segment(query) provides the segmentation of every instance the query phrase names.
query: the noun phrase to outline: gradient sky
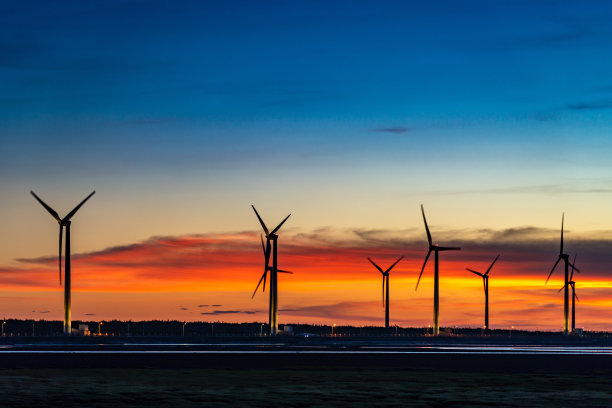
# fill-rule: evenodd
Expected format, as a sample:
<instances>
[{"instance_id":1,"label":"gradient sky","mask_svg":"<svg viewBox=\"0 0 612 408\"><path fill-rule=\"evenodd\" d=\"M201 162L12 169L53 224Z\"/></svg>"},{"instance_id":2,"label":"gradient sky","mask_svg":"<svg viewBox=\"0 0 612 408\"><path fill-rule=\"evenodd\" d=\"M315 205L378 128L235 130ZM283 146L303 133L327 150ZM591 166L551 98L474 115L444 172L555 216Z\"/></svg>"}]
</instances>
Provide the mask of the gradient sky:
<instances>
[{"instance_id":1,"label":"gradient sky","mask_svg":"<svg viewBox=\"0 0 612 408\"><path fill-rule=\"evenodd\" d=\"M441 325L482 325L482 284L463 268L485 269L498 252L502 254L491 279L491 326L560 329L563 323L560 273L547 287L543 283L557 253L561 212L566 212L567 252L578 255L578 326L612 330L612 160L612 25L612 4L604 1L482 1L408 2L81 2L75 1L2 3L0 9L0 209L4 216L0 255L0 301L6 317L61 319L62 297L55 266L57 225L28 193L31 188L63 216L93 189L98 192L73 219L73 318L128 319L171 318L191 320L257 321L266 319L267 294L249 298L261 272L259 225L249 205L254 203L270 226L293 212L281 234L280 264L296 274L280 278L280 322L382 324L379 275L365 259L368 255L385 265L406 254L391 276L391 322L404 325L425 325L431 322L431 269L418 292L413 290L427 247L418 204L424 203L435 240L447 245L462 245L464 251L441 256Z\"/></svg>"}]
</instances>

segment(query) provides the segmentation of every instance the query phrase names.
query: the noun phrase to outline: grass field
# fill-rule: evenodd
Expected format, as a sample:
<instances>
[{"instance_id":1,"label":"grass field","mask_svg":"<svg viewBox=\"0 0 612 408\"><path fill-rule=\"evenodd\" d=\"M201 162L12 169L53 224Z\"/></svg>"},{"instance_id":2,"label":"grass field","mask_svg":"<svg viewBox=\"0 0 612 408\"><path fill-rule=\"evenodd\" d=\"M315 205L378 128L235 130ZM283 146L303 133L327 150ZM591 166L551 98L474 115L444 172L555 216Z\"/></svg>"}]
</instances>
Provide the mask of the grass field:
<instances>
[{"instance_id":1,"label":"grass field","mask_svg":"<svg viewBox=\"0 0 612 408\"><path fill-rule=\"evenodd\" d=\"M321 368L268 370L168 369L0 369L0 405L10 407L161 407L267 407L272 406L295 407L392 407L396 406L439 407L505 406L510 407L549 407L553 406L612 407L612 378L608 372L575 375L567 374L506 374L439 372L373 368L337 369Z\"/></svg>"}]
</instances>

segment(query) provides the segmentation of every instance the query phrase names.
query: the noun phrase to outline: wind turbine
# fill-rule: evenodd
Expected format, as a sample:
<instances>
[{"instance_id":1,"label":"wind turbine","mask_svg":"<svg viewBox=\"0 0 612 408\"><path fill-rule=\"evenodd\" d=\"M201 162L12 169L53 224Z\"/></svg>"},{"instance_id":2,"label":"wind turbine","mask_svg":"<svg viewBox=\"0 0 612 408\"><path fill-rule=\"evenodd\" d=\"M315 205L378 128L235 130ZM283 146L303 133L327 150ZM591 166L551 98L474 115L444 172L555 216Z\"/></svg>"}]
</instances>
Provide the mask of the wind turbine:
<instances>
[{"instance_id":1,"label":"wind turbine","mask_svg":"<svg viewBox=\"0 0 612 408\"><path fill-rule=\"evenodd\" d=\"M465 269L467 270L481 277L482 276L485 295L485 330L489 330L489 296L488 292L489 286L489 273L495 263L500 256L499 253L484 274L468 268Z\"/></svg>"},{"instance_id":2,"label":"wind turbine","mask_svg":"<svg viewBox=\"0 0 612 408\"><path fill-rule=\"evenodd\" d=\"M389 327L389 273L392 269L404 256L401 256L397 261L386 270L384 271L372 260L368 257L367 259L379 270L382 275L383 279L382 284L382 295L383 307L385 307L385 328L388 329ZM386 291L386 296L384 295Z\"/></svg>"},{"instance_id":3,"label":"wind turbine","mask_svg":"<svg viewBox=\"0 0 612 408\"><path fill-rule=\"evenodd\" d=\"M426 231L429 245L429 249L420 273L416 286L415 291L418 289L419 283L425 267L432 251L435 253L434 282L434 300L433 333L435 335L439 335L439 257L438 252L443 251L459 250L462 248L456 247L442 247L437 244L433 244L432 239L426 220L423 205L421 205L422 213Z\"/></svg>"},{"instance_id":4,"label":"wind turbine","mask_svg":"<svg viewBox=\"0 0 612 408\"><path fill-rule=\"evenodd\" d=\"M569 255L563 252L564 246L563 234L564 230L564 212L562 218L561 232L560 245L560 250L558 258L550 272L544 285L546 285L551 276L554 271L560 260L564 260L564 269L565 273L564 284L564 334L567 335L569 334L569 292L568 288L569 266L571 266L578 272L580 272L578 268L576 268L571 264L569 262Z\"/></svg>"},{"instance_id":5,"label":"wind turbine","mask_svg":"<svg viewBox=\"0 0 612 408\"><path fill-rule=\"evenodd\" d=\"M572 316L571 331L575 333L575 301L579 300L575 292L575 283L573 280L573 276L574 270L577 270L574 265L575 265L576 256L575 254L573 261L571 265L572 268L570 276L568 283L571 287L572 291ZM559 291L559 292L564 289L567 285L564 285Z\"/></svg>"},{"instance_id":6,"label":"wind turbine","mask_svg":"<svg viewBox=\"0 0 612 408\"><path fill-rule=\"evenodd\" d=\"M262 219L253 205L251 205L262 227L266 237L266 243L264 246L262 238L262 244L265 260L265 268L261 278L253 294L254 295L262 282L264 282L263 290L265 290L265 283L268 271L270 272L270 290L269 313L269 323L272 336L278 334L278 297L277 272L290 273L290 272L278 269L277 246L278 235L276 233L291 215L290 214L270 232ZM272 266L269 265L270 257L270 252L272 252Z\"/></svg>"},{"instance_id":7,"label":"wind turbine","mask_svg":"<svg viewBox=\"0 0 612 408\"><path fill-rule=\"evenodd\" d=\"M58 213L44 202L32 191L30 192L38 202L56 219L59 224L59 282L61 287L61 273L62 247L63 229L65 228L66 232L65 243L65 262L64 299L64 321L63 323L64 335L71 336L71 282L70 233L71 219L80 208L95 192L95 190L90 194L70 212L63 219L59 217Z\"/></svg>"}]
</instances>

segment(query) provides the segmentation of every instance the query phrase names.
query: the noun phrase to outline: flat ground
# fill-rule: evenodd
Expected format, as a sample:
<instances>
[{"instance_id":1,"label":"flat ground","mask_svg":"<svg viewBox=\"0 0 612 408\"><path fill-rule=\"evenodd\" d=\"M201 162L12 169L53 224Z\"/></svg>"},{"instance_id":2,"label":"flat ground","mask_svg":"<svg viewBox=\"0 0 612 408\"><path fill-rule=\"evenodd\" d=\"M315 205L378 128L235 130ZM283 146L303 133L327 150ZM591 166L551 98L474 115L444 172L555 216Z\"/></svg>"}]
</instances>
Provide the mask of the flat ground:
<instances>
[{"instance_id":1,"label":"flat ground","mask_svg":"<svg viewBox=\"0 0 612 408\"><path fill-rule=\"evenodd\" d=\"M503 352L463 348L459 353L444 352L434 347L412 347L410 342L338 342L334 341L292 344L275 341L269 344L182 345L178 344L91 344L76 340L68 342L43 342L39 344L6 344L0 348L0 407L247 407L441 407L471 407L486 406L521 407L612 407L612 354L608 348L584 354L579 348L552 347L543 352ZM435 341L437 346L457 344L456 339Z\"/></svg>"},{"instance_id":2,"label":"flat ground","mask_svg":"<svg viewBox=\"0 0 612 408\"><path fill-rule=\"evenodd\" d=\"M366 367L358 368L306 367L298 369L141 369L110 368L18 369L0 369L0 405L10 407L60 407L75 406L98 407L264 407L273 406L296 407L394 407L398 406L437 407L453 406L460 407L487 406L520 407L548 407L555 406L612 407L612 371L600 371L575 375L568 372L559 374L545 373L532 374L472 372L467 373L393 368L389 369Z\"/></svg>"}]
</instances>

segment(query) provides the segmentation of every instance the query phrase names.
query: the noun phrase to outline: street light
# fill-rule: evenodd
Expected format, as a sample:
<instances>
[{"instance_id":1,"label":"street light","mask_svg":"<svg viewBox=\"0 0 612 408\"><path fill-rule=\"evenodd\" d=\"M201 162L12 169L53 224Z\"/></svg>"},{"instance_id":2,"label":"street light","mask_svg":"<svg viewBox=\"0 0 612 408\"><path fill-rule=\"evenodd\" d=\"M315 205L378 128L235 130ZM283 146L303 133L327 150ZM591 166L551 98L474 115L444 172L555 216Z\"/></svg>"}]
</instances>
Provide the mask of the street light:
<instances>
[{"instance_id":1,"label":"street light","mask_svg":"<svg viewBox=\"0 0 612 408\"><path fill-rule=\"evenodd\" d=\"M260 325L260 337L264 336L263 335L263 329L264 323L263 323L261 324Z\"/></svg>"},{"instance_id":2,"label":"street light","mask_svg":"<svg viewBox=\"0 0 612 408\"><path fill-rule=\"evenodd\" d=\"M182 329L182 336L185 337L185 326L187 323L188 322L183 322Z\"/></svg>"},{"instance_id":3,"label":"street light","mask_svg":"<svg viewBox=\"0 0 612 408\"><path fill-rule=\"evenodd\" d=\"M3 321L2 324L2 335L4 338L4 326L6 323L6 321Z\"/></svg>"},{"instance_id":4,"label":"street light","mask_svg":"<svg viewBox=\"0 0 612 408\"><path fill-rule=\"evenodd\" d=\"M98 336L101 336L101 326L103 323L101 320L98 325Z\"/></svg>"},{"instance_id":5,"label":"street light","mask_svg":"<svg viewBox=\"0 0 612 408\"><path fill-rule=\"evenodd\" d=\"M333 324L332 327L332 332L331 333L333 337L334 335L334 329L336 326L336 324Z\"/></svg>"}]
</instances>

